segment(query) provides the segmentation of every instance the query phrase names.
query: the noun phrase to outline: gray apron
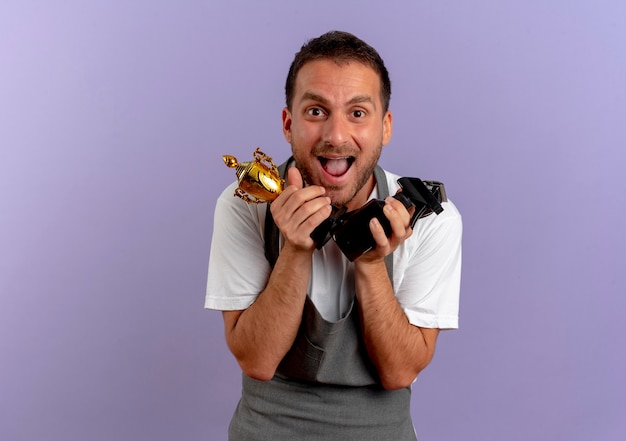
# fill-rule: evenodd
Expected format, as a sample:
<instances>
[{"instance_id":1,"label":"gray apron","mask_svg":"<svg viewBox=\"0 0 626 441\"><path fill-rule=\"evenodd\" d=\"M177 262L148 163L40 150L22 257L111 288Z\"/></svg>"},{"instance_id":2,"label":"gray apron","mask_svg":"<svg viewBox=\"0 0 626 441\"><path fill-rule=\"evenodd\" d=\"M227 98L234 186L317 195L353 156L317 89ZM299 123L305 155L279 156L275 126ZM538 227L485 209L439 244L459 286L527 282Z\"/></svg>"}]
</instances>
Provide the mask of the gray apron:
<instances>
[{"instance_id":1,"label":"gray apron","mask_svg":"<svg viewBox=\"0 0 626 441\"><path fill-rule=\"evenodd\" d=\"M377 372L367 354L361 332L359 308L355 298L347 315L335 323L324 319L307 295L304 307L302 322L293 346L281 362L273 379L266 382L255 380L242 373L242 395L229 428L229 441L290 441L299 440L384 441L416 441L410 414L410 387L388 392L381 387ZM278 232L268 208L265 227L266 256L273 266L278 254ZM380 198L389 195L384 172L377 166L375 173ZM392 256L387 257L387 270L392 274ZM283 175L288 162L280 167Z\"/></svg>"}]
</instances>

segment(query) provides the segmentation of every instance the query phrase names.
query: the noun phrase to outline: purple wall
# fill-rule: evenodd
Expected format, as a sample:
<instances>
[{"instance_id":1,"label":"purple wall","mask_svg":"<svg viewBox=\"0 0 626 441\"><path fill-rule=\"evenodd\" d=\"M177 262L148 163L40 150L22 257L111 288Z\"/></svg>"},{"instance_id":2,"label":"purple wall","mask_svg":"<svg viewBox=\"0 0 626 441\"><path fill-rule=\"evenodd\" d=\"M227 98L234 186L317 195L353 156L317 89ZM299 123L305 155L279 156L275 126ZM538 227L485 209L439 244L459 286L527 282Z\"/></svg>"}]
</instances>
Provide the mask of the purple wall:
<instances>
[{"instance_id":1,"label":"purple wall","mask_svg":"<svg viewBox=\"0 0 626 441\"><path fill-rule=\"evenodd\" d=\"M377 2L320 0L310 7L291 1L73 1L48 2L4 0L0 6L0 439L13 441L222 440L239 393L239 371L224 343L220 313L202 310L214 199L235 175L220 162L226 152L245 160L258 145L279 161L289 153L280 131L283 80L292 57L306 39L335 28L352 31L379 49L392 73L395 135L383 154L383 166L399 173L443 180L464 216L465 230L461 330L442 334L435 359L414 386L413 411L420 440L621 440L626 432L625 270L626 183L618 174L626 163L626 5L622 0L570 1Z\"/></svg>"}]
</instances>

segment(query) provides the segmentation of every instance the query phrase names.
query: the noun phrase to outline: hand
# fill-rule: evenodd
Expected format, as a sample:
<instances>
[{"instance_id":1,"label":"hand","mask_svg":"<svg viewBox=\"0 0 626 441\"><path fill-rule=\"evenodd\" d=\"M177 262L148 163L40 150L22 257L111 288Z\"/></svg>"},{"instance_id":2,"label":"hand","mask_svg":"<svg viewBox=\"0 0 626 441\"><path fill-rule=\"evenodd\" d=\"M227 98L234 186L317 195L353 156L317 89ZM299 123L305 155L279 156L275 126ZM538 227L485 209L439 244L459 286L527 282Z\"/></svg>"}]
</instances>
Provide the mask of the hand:
<instances>
[{"instance_id":1,"label":"hand","mask_svg":"<svg viewBox=\"0 0 626 441\"><path fill-rule=\"evenodd\" d=\"M391 226L392 230L391 236L388 238L378 219L374 218L370 220L370 230L376 243L376 247L358 258L356 262L369 263L383 261L386 256L394 252L405 240L411 236L413 231L410 225L411 214L414 210L414 206L408 211L401 202L392 197L385 198L385 204L383 211Z\"/></svg>"},{"instance_id":2,"label":"hand","mask_svg":"<svg viewBox=\"0 0 626 441\"><path fill-rule=\"evenodd\" d=\"M330 198L326 197L324 187L314 185L303 187L303 181L299 170L295 167L291 167L287 173L287 180L289 184L270 205L271 212L275 222L285 240L285 246L291 246L297 250L314 251L315 243L310 236L314 229L324 220L330 216L332 210Z\"/></svg>"}]
</instances>

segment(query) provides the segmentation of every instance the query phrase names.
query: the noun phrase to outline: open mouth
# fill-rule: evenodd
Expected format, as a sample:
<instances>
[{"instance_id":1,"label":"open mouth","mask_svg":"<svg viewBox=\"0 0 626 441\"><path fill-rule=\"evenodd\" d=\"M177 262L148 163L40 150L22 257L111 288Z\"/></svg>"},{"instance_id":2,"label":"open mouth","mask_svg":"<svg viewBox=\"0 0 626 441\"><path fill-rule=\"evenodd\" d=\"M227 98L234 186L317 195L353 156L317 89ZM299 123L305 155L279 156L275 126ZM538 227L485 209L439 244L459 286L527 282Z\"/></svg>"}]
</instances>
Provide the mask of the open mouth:
<instances>
[{"instance_id":1,"label":"open mouth","mask_svg":"<svg viewBox=\"0 0 626 441\"><path fill-rule=\"evenodd\" d=\"M332 176L337 177L343 176L349 170L355 159L354 157L330 158L323 157L319 156L318 159L321 165L325 172Z\"/></svg>"}]
</instances>

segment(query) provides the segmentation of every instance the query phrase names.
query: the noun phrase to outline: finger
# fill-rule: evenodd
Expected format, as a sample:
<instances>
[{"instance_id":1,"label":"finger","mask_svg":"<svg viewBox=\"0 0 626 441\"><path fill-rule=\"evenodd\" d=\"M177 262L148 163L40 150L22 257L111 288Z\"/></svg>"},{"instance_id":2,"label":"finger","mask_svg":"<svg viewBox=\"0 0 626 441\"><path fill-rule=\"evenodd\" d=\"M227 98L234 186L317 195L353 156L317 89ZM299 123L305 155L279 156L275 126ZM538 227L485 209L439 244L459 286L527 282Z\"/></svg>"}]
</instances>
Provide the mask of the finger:
<instances>
[{"instance_id":1,"label":"finger","mask_svg":"<svg viewBox=\"0 0 626 441\"><path fill-rule=\"evenodd\" d=\"M297 167L292 167L287 170L287 179L288 185L274 202L278 202L277 206L285 209L291 212L298 210L302 205L309 201L319 197L325 194L325 188L323 187L314 185L304 186L304 182L301 173Z\"/></svg>"},{"instance_id":2,"label":"finger","mask_svg":"<svg viewBox=\"0 0 626 441\"><path fill-rule=\"evenodd\" d=\"M411 216L409 212L402 203L394 198L390 197L385 200L385 205L383 210L391 225L394 232L405 231L410 228L410 222Z\"/></svg>"},{"instance_id":3,"label":"finger","mask_svg":"<svg viewBox=\"0 0 626 441\"><path fill-rule=\"evenodd\" d=\"M380 222L376 217L375 217L370 220L370 231L376 243L376 249L380 249L385 247L389 244L389 240L385 232L385 231Z\"/></svg>"},{"instance_id":4,"label":"finger","mask_svg":"<svg viewBox=\"0 0 626 441\"><path fill-rule=\"evenodd\" d=\"M298 188L303 188L303 180L301 174L297 168L298 167L290 167L287 172L287 177L288 185L292 185L297 187Z\"/></svg>"},{"instance_id":5,"label":"finger","mask_svg":"<svg viewBox=\"0 0 626 441\"><path fill-rule=\"evenodd\" d=\"M412 230L410 226L410 215L402 203L397 204L391 201L384 206L384 213L390 224L391 228L391 235L389 238L389 243L394 249L407 238L412 235Z\"/></svg>"},{"instance_id":6,"label":"finger","mask_svg":"<svg viewBox=\"0 0 626 441\"><path fill-rule=\"evenodd\" d=\"M385 256L392 252L390 243L380 222L377 218L371 218L369 225L370 231L376 244L375 247L359 257L358 261L371 262L381 260L385 258Z\"/></svg>"},{"instance_id":7,"label":"finger","mask_svg":"<svg viewBox=\"0 0 626 441\"><path fill-rule=\"evenodd\" d=\"M320 196L309 199L297 206L299 207L293 212L291 219L293 223L299 227L304 224L314 224L313 228L325 218L329 216L331 211L330 198L321 195ZM320 219L319 216L314 216L322 210L324 217ZM301 195L297 194L291 199L296 199Z\"/></svg>"},{"instance_id":8,"label":"finger","mask_svg":"<svg viewBox=\"0 0 626 441\"><path fill-rule=\"evenodd\" d=\"M299 171L296 167L290 167L287 171L287 186L283 190L279 196L273 201L272 206L272 213L276 212L280 209L290 200L291 196L303 188L303 180ZM295 207L291 208L295 210Z\"/></svg>"},{"instance_id":9,"label":"finger","mask_svg":"<svg viewBox=\"0 0 626 441\"><path fill-rule=\"evenodd\" d=\"M310 236L313 231L322 221L330 216L331 212L330 199L326 197L319 197L307 201L301 205L294 211L284 211L275 215L275 221L284 236L286 241L299 247L309 248L315 244ZM291 199L295 199L298 195L294 195Z\"/></svg>"},{"instance_id":10,"label":"finger","mask_svg":"<svg viewBox=\"0 0 626 441\"><path fill-rule=\"evenodd\" d=\"M272 203L270 207L275 223L284 234L296 234L303 226L305 230L312 230L331 214L330 198L324 196L325 188L318 186L310 186L298 189L296 186L290 185Z\"/></svg>"}]
</instances>

